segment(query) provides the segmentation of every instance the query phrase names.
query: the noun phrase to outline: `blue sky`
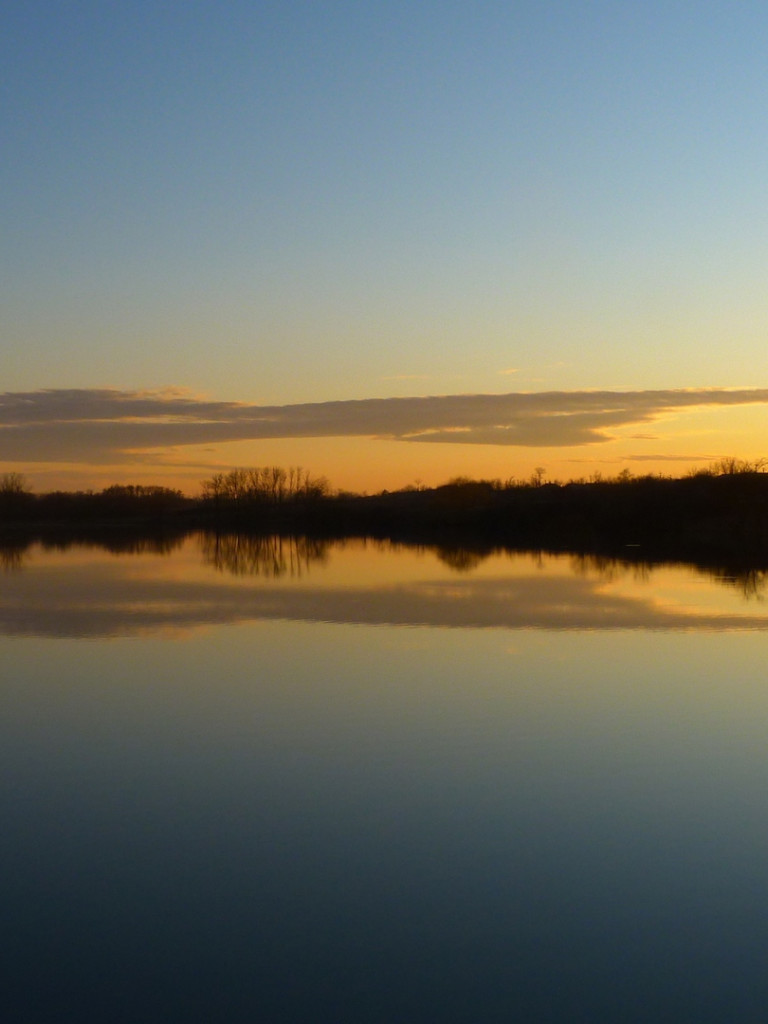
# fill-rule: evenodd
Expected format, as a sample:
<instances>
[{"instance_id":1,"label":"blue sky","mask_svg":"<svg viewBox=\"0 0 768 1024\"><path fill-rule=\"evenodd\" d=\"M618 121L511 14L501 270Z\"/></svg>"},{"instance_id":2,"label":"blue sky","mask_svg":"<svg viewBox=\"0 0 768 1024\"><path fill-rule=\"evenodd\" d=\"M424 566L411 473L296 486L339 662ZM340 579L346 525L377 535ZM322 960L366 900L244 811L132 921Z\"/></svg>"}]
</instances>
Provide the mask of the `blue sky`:
<instances>
[{"instance_id":1,"label":"blue sky","mask_svg":"<svg viewBox=\"0 0 768 1024\"><path fill-rule=\"evenodd\" d=\"M757 3L456 2L104 2L36 0L4 10L0 22L2 244L0 294L4 392L50 389L186 390L209 400L270 406L425 395L761 387L766 383L768 196L765 190L768 11ZM689 464L725 453L762 454L768 421L760 401L737 420L731 407L660 419L656 438L609 437L597 448L548 452L544 463L564 467L568 459L624 465L628 458L672 457ZM432 445L401 447L401 455L332 438L305 446L321 470L351 486L357 464L387 463L380 485L475 467L491 472L499 450L458 444L438 458ZM254 444L209 453L212 466L303 458L296 440L293 448ZM504 456L511 472L543 457L521 446ZM30 468L54 474L56 459ZM168 452L168 467L190 453ZM69 463L70 479L87 469Z\"/></svg>"}]
</instances>

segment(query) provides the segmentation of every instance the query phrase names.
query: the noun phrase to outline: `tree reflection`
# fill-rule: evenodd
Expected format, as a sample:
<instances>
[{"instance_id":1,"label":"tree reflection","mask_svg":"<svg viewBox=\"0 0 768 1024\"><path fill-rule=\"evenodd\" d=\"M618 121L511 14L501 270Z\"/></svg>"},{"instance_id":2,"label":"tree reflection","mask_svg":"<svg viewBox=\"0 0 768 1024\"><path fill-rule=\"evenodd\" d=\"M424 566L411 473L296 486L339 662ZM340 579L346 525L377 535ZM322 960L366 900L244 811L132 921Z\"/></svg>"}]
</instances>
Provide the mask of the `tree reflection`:
<instances>
[{"instance_id":1,"label":"tree reflection","mask_svg":"<svg viewBox=\"0 0 768 1024\"><path fill-rule=\"evenodd\" d=\"M743 568L735 570L725 568L711 571L709 574L712 579L721 584L736 590L746 599L764 600L766 588L768 584L768 573L765 569Z\"/></svg>"},{"instance_id":2,"label":"tree reflection","mask_svg":"<svg viewBox=\"0 0 768 1024\"><path fill-rule=\"evenodd\" d=\"M469 572L473 570L490 555L491 551L481 551L459 546L442 546L434 548L437 558L450 568L457 572Z\"/></svg>"},{"instance_id":3,"label":"tree reflection","mask_svg":"<svg viewBox=\"0 0 768 1024\"><path fill-rule=\"evenodd\" d=\"M650 579L654 564L645 560L633 560L623 559L598 553L580 552L570 555L570 561L573 572L580 576L596 574L599 578L606 582L613 582L630 573L635 581L646 582Z\"/></svg>"},{"instance_id":4,"label":"tree reflection","mask_svg":"<svg viewBox=\"0 0 768 1024\"><path fill-rule=\"evenodd\" d=\"M654 569L664 566L687 566L717 583L737 591L746 599L763 600L768 586L768 569L748 566L716 566L699 562L662 559L653 562L646 560L627 560L596 553L579 552L571 555L570 560L573 572L577 575L587 575L596 574L606 582L613 582L631 572L634 579L643 582L648 582Z\"/></svg>"},{"instance_id":5,"label":"tree reflection","mask_svg":"<svg viewBox=\"0 0 768 1024\"><path fill-rule=\"evenodd\" d=\"M182 546L186 537L186 533L153 535L150 536L111 532L97 537L90 535L58 536L46 536L40 540L41 547L45 550L65 552L74 548L88 548L96 550L104 550L115 555L169 555Z\"/></svg>"},{"instance_id":6,"label":"tree reflection","mask_svg":"<svg viewBox=\"0 0 768 1024\"><path fill-rule=\"evenodd\" d=\"M328 541L299 536L259 535L237 533L215 534L205 533L200 536L201 552L205 563L211 565L219 571L238 576L261 576L269 578L302 577L314 563L326 563L330 546Z\"/></svg>"},{"instance_id":7,"label":"tree reflection","mask_svg":"<svg viewBox=\"0 0 768 1024\"><path fill-rule=\"evenodd\" d=\"M4 573L8 573L20 571L28 559L30 544L26 542L10 542L6 541L0 547L0 570Z\"/></svg>"}]
</instances>

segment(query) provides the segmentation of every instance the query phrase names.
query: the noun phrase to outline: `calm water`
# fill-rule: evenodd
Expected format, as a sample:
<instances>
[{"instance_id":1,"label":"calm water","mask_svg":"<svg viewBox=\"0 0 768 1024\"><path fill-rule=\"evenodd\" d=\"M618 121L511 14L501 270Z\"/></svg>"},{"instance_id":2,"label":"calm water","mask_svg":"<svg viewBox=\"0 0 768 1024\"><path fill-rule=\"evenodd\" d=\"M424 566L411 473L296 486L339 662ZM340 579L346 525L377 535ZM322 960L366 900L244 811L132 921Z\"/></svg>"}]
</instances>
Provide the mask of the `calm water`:
<instances>
[{"instance_id":1,"label":"calm water","mask_svg":"<svg viewBox=\"0 0 768 1024\"><path fill-rule=\"evenodd\" d=\"M0 579L2 960L4 1021L261 1021L405 1024L427 1022L763 1022L768 1014L768 610L759 579L715 579L689 568L637 569L565 558L416 551L359 543L335 546L191 538L170 551L114 554L95 547L7 552Z\"/></svg>"}]
</instances>

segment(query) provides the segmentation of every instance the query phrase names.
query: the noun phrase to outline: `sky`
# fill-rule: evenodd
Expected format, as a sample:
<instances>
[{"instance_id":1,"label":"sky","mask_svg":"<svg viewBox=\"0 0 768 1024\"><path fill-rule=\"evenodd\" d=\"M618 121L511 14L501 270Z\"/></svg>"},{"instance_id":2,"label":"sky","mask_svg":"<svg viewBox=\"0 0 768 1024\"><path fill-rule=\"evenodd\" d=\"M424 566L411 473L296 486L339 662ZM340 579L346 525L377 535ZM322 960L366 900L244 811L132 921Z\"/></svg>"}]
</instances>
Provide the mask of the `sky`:
<instances>
[{"instance_id":1,"label":"sky","mask_svg":"<svg viewBox=\"0 0 768 1024\"><path fill-rule=\"evenodd\" d=\"M649 471L677 475L726 455L757 459L768 454L768 125L766 121L768 10L757 2L556 0L328 1L258 0L27 0L0 13L0 472L22 471L37 489L96 487L114 482L163 483L192 492L212 473L243 465L301 465L344 489L367 490L442 482L454 475L524 479L539 465L552 480Z\"/></svg>"}]
</instances>

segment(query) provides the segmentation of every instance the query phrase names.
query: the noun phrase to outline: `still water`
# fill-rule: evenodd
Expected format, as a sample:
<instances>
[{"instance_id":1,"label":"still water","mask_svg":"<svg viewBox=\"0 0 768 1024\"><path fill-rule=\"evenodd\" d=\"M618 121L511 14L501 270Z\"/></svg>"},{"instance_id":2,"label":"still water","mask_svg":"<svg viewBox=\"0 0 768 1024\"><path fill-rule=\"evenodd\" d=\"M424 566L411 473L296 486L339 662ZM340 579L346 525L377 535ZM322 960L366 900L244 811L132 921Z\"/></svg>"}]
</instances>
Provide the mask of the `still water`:
<instances>
[{"instance_id":1,"label":"still water","mask_svg":"<svg viewBox=\"0 0 768 1024\"><path fill-rule=\"evenodd\" d=\"M0 710L3 1017L8 1022L84 1020L140 1022L241 1021L412 1024L452 1022L763 1022L768 1014L768 609L759 575L735 578L678 566L642 568L562 556L415 550L358 541L338 544L193 536L165 550L142 544L118 554L93 546L6 551L0 578Z\"/></svg>"}]
</instances>

